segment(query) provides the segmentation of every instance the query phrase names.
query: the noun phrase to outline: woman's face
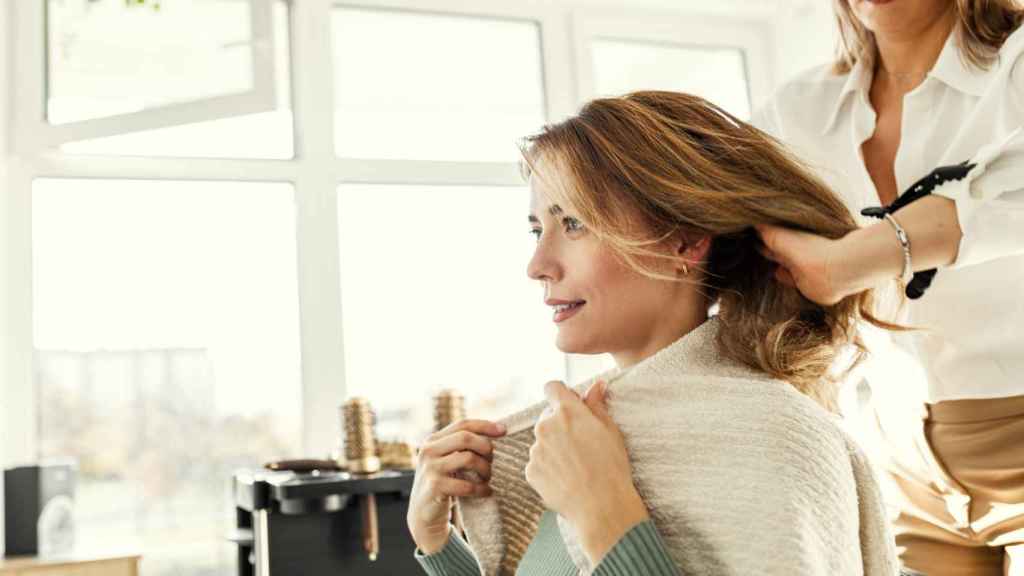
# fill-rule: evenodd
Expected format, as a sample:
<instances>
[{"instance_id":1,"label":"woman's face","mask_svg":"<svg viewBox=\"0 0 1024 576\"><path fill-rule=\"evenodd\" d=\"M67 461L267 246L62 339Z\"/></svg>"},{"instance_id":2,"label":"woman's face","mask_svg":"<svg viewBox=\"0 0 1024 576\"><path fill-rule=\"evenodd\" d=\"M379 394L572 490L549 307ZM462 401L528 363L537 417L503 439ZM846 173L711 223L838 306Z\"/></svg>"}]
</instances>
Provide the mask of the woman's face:
<instances>
[{"instance_id":1,"label":"woman's face","mask_svg":"<svg viewBox=\"0 0 1024 576\"><path fill-rule=\"evenodd\" d=\"M862 24L877 35L893 37L907 36L914 37L922 31L935 24L936 21L948 16L954 4L954 0L844 0L849 2L854 14Z\"/></svg>"},{"instance_id":2,"label":"woman's face","mask_svg":"<svg viewBox=\"0 0 1024 576\"><path fill-rule=\"evenodd\" d=\"M571 208L548 203L544 185L535 175L531 180L530 227L537 240L536 248L526 270L530 278L541 281L544 286L544 299L558 328L556 344L562 352L588 354L611 353L620 366L631 365L669 344L691 328L685 321L697 314L696 302L685 296L688 284L648 278L619 261L612 250L575 217ZM666 262L663 273L674 274L671 264Z\"/></svg>"}]
</instances>

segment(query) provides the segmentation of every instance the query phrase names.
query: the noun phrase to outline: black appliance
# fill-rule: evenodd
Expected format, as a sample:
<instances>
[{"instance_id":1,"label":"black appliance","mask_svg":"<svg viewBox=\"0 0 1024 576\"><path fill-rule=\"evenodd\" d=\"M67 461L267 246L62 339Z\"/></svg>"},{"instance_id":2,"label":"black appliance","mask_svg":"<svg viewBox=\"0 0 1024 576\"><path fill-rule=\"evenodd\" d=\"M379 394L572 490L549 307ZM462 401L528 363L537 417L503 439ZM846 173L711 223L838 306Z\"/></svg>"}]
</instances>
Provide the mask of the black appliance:
<instances>
[{"instance_id":1,"label":"black appliance","mask_svg":"<svg viewBox=\"0 0 1024 576\"><path fill-rule=\"evenodd\" d=\"M4 511L5 556L32 555L44 556L70 552L74 545L75 532L74 517L74 498L77 468L72 461L56 461L12 468L4 470Z\"/></svg>"},{"instance_id":2,"label":"black appliance","mask_svg":"<svg viewBox=\"0 0 1024 576\"><path fill-rule=\"evenodd\" d=\"M233 476L237 531L229 537L238 545L238 576L313 576L329 574L333 576L414 575L423 573L414 557L415 545L407 529L406 517L414 472L386 470L369 476L356 476L340 471L298 472L240 471ZM363 523L359 495L375 494L378 515L379 553L376 561L371 561L363 546Z\"/></svg>"}]
</instances>

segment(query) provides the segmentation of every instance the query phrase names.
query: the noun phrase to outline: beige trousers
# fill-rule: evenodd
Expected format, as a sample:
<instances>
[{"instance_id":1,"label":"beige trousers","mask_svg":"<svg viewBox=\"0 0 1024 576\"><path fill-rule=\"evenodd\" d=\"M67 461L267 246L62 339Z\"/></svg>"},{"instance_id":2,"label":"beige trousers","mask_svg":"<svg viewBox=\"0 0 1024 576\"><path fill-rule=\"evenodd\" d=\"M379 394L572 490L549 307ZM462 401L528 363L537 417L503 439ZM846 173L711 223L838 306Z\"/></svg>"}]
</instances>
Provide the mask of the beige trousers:
<instances>
[{"instance_id":1,"label":"beige trousers","mask_svg":"<svg viewBox=\"0 0 1024 576\"><path fill-rule=\"evenodd\" d=\"M1024 576L1024 396L988 400L959 400L914 407L916 413L907 414L907 409L886 409L876 405L873 414L883 465L888 475L887 499L899 509L894 521L897 549L906 568L931 576Z\"/></svg>"}]
</instances>

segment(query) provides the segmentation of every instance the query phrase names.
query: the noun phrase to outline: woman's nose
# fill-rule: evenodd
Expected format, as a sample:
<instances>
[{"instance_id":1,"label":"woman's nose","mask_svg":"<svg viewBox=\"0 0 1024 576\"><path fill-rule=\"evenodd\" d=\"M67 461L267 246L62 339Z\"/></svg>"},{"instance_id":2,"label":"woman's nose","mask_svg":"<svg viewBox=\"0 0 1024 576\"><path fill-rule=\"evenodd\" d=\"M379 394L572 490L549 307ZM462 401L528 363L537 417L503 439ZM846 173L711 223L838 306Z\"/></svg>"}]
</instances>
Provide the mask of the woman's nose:
<instances>
[{"instance_id":1,"label":"woman's nose","mask_svg":"<svg viewBox=\"0 0 1024 576\"><path fill-rule=\"evenodd\" d=\"M550 250L541 242L536 247L527 267L527 273L528 277L534 280L547 281L557 281L560 273L558 264L551 254Z\"/></svg>"}]
</instances>

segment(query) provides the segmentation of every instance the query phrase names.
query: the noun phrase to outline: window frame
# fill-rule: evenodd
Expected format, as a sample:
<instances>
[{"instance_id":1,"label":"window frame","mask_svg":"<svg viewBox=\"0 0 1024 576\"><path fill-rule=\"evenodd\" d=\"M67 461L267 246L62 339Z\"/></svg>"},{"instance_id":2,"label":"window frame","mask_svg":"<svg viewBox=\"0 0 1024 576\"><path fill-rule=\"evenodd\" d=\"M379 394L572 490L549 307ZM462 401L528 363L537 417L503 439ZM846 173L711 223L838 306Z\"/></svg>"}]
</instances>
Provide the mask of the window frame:
<instances>
[{"instance_id":1,"label":"window frame","mask_svg":"<svg viewBox=\"0 0 1024 576\"><path fill-rule=\"evenodd\" d=\"M273 0L249 0L251 18L252 88L247 91L152 107L143 110L60 124L51 124L47 118L47 77L49 73L48 1L20 3L14 10L16 26L22 30L42 30L40 41L19 42L17 48L26 51L28 62L42 62L42 66L27 66L20 70L18 76L27 80L26 98L17 101L22 112L17 115L20 150L26 152L54 148L64 143L194 123L274 110L277 101L274 59L275 43L272 15Z\"/></svg>"},{"instance_id":2,"label":"window frame","mask_svg":"<svg viewBox=\"0 0 1024 576\"><path fill-rule=\"evenodd\" d=\"M11 153L7 161L7 313L7 360L0 375L6 397L0 412L7 463L31 462L37 458L38 423L33 361L31 187L35 178L94 178L290 182L295 189L302 399L303 415L302 448L307 455L326 455L335 448L341 432L337 409L346 397L336 189L340 184L392 184L522 186L519 166L513 162L469 162L336 158L334 150L334 81L324 81L325 72L333 77L330 17L334 5L483 17L524 19L538 22L547 122L556 122L572 114L587 94L580 66L588 18L613 16L611 26L632 38L665 19L662 14L580 9L575 5L515 0L491 0L469 3L458 0L290 0L289 11L292 105L294 122L295 158L286 160L70 155L39 146L38 123L18 119L32 111L41 111L45 32L37 16L26 16L22 9L36 3L11 3L11 78L31 79L28 88L11 94ZM593 373L602 363L596 358L566 355L566 380ZM710 16L692 7L682 6L671 15L692 14L727 22L750 22L749 18ZM754 27L765 55L770 41L769 13ZM770 76L751 84L766 93ZM759 101L758 94L752 94L752 106Z\"/></svg>"},{"instance_id":3,"label":"window frame","mask_svg":"<svg viewBox=\"0 0 1024 576\"><path fill-rule=\"evenodd\" d=\"M708 48L739 48L742 52L751 112L771 94L773 70L771 37L772 27L770 21L764 19L732 17L717 15L702 15L699 19L672 14L653 15L607 9L576 10L572 22L575 61L574 66L577 73L577 91L585 101L595 97L592 52L587 45L594 40L612 40L683 47Z\"/></svg>"}]
</instances>

